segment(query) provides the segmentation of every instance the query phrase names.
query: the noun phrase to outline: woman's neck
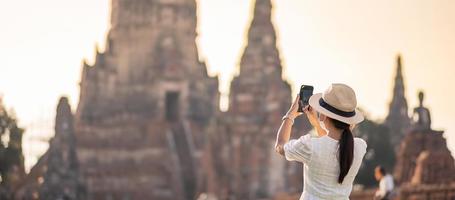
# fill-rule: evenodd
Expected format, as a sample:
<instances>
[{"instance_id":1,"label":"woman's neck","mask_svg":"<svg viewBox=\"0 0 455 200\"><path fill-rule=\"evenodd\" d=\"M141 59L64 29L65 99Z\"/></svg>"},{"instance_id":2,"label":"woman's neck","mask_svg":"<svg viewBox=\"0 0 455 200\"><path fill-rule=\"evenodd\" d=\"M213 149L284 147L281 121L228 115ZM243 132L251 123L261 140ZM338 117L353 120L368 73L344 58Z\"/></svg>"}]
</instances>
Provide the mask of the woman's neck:
<instances>
[{"instance_id":1,"label":"woman's neck","mask_svg":"<svg viewBox=\"0 0 455 200\"><path fill-rule=\"evenodd\" d=\"M328 131L327 132L327 136L328 136L336 140L340 140L341 138L342 131L338 129L330 127L327 127Z\"/></svg>"}]
</instances>

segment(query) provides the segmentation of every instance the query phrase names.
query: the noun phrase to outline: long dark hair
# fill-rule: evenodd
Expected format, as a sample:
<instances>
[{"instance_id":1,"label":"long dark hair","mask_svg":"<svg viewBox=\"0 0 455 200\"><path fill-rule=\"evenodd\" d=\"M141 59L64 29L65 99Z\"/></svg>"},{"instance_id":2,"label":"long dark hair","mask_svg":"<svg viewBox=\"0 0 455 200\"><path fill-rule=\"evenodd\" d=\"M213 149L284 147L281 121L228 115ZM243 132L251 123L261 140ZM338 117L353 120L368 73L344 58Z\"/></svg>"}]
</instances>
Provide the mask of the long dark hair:
<instances>
[{"instance_id":1,"label":"long dark hair","mask_svg":"<svg viewBox=\"0 0 455 200\"><path fill-rule=\"evenodd\" d=\"M336 128L342 130L342 135L340 140L339 141L339 159L340 171L338 179L338 183L342 183L350 168L352 164L353 160L354 141L352 133L350 129L350 125L346 123L330 118Z\"/></svg>"}]
</instances>

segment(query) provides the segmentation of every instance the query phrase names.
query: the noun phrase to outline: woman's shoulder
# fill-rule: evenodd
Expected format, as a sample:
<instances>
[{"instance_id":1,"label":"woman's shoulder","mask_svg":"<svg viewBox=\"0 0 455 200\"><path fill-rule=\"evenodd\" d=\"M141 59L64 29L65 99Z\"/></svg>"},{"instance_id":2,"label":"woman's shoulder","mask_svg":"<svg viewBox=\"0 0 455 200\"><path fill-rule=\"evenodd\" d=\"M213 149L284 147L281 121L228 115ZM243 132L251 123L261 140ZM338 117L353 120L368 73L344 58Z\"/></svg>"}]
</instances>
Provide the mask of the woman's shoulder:
<instances>
[{"instance_id":1,"label":"woman's shoulder","mask_svg":"<svg viewBox=\"0 0 455 200\"><path fill-rule=\"evenodd\" d=\"M355 137L354 140L354 146L357 146L362 149L366 149L367 148L367 144L365 140L364 139L359 137Z\"/></svg>"}]
</instances>

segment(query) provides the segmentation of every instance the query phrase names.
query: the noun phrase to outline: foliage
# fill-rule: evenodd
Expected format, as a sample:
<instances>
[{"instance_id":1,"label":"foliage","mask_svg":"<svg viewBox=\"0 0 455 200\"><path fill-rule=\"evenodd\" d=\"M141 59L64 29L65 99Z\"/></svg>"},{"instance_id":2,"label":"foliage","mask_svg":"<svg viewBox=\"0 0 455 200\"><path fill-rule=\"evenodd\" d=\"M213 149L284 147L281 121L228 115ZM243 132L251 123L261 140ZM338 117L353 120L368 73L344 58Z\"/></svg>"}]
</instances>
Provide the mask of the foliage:
<instances>
[{"instance_id":1,"label":"foliage","mask_svg":"<svg viewBox=\"0 0 455 200\"><path fill-rule=\"evenodd\" d=\"M22 152L22 135L24 130L18 127L16 118L13 111L8 112L0 99L0 181L0 197L5 197L6 194L11 186L17 182L17 178L25 176L24 165L24 158Z\"/></svg>"},{"instance_id":2,"label":"foliage","mask_svg":"<svg viewBox=\"0 0 455 200\"><path fill-rule=\"evenodd\" d=\"M383 165L388 172L392 172L395 161L395 154L394 149L390 141L390 131L385 125L377 123L366 118L363 122L358 125L354 131L355 135L364 139L367 143L367 152L363 160L363 162L356 178L356 184L360 184L366 187L370 187L377 186L377 182L374 177L374 168L379 165Z\"/></svg>"}]
</instances>

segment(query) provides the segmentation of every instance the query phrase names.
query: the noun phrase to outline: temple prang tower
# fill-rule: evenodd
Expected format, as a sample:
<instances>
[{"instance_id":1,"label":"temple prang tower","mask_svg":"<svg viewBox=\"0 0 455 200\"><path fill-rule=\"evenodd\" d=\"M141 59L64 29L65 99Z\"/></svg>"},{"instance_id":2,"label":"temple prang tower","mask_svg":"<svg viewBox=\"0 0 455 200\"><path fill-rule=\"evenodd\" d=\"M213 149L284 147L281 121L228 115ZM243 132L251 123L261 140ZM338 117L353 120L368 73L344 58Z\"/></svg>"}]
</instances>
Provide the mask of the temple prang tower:
<instances>
[{"instance_id":1,"label":"temple prang tower","mask_svg":"<svg viewBox=\"0 0 455 200\"><path fill-rule=\"evenodd\" d=\"M398 55L396 59L396 74L394 80L394 85L393 90L392 99L389 105L389 111L384 123L390 130L391 142L392 146L397 150L402 139L408 131L410 124L410 118L408 112L408 106L407 101L405 95L405 87L403 75L402 62L401 55Z\"/></svg>"},{"instance_id":2,"label":"temple prang tower","mask_svg":"<svg viewBox=\"0 0 455 200\"><path fill-rule=\"evenodd\" d=\"M76 135L78 142L78 152L80 165L87 184L88 199L185 199L192 199L201 189L201 161L206 127L219 104L218 81L216 77L209 77L204 63L198 60L198 53L195 41L197 34L196 0L112 0L111 29L108 34L105 52L97 52L95 65L91 66L83 61L80 99L76 115Z\"/></svg>"},{"instance_id":3,"label":"temple prang tower","mask_svg":"<svg viewBox=\"0 0 455 200\"><path fill-rule=\"evenodd\" d=\"M55 133L54 137L50 139L48 149L39 159L27 175L18 185L15 189L13 197L9 199L20 200L25 199L29 200L48 199L63 199L74 200L87 199L87 190L85 181L80 168L77 152L77 142L75 138L74 116L67 97L60 97L56 111L55 124Z\"/></svg>"},{"instance_id":4,"label":"temple prang tower","mask_svg":"<svg viewBox=\"0 0 455 200\"><path fill-rule=\"evenodd\" d=\"M86 187L80 172L76 149L76 142L75 138L73 114L67 98L61 96L57 108L55 126L55 136L51 139L49 148L46 154L46 159L45 163L46 169L42 176L43 182L39 188L40 192L40 199L68 199L73 200L86 199Z\"/></svg>"},{"instance_id":5,"label":"temple prang tower","mask_svg":"<svg viewBox=\"0 0 455 200\"><path fill-rule=\"evenodd\" d=\"M214 169L209 174L210 189L208 188L209 193L215 193L220 199L260 199L271 198L279 192L299 192L302 188L301 178L302 168L298 163L288 163L274 151L276 133L281 122L281 117L285 114L292 102L290 84L281 77L283 69L277 45L277 38L274 26L272 22L272 13L273 9L271 0L256 0L251 23L248 31L247 44L240 59L239 74L234 77L230 87L229 110L221 115L214 128L218 134L211 134L208 157ZM298 119L294 126L293 137L298 137L303 131L305 121ZM292 178L297 177L298 181Z\"/></svg>"}]
</instances>

